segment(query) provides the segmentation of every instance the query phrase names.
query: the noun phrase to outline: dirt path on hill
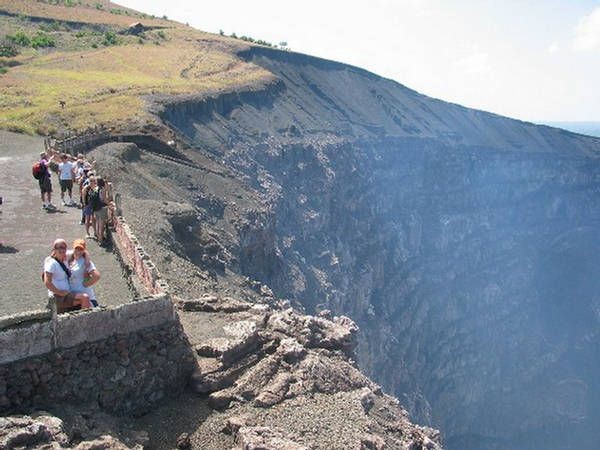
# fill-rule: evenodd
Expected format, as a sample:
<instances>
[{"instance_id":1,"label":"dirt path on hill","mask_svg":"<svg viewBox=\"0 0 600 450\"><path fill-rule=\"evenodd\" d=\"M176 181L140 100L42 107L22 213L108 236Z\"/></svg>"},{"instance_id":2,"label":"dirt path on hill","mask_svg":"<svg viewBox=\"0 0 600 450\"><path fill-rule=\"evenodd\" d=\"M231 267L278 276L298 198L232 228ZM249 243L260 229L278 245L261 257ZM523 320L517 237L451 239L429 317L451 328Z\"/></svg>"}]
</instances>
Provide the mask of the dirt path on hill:
<instances>
[{"instance_id":1,"label":"dirt path on hill","mask_svg":"<svg viewBox=\"0 0 600 450\"><path fill-rule=\"evenodd\" d=\"M42 209L39 190L37 182L31 175L31 166L43 149L43 139L0 131L0 195L5 201L0 207L0 241L3 245L0 249L0 316L37 309L43 309L46 305L46 290L40 278L43 259L49 254L51 244L58 236L66 239L69 244L75 239L85 237L84 227L79 225L81 210L75 207L60 207L60 191L56 175L52 174L53 194L52 201L58 208L56 212L50 213ZM128 302L132 297L120 265L111 251L100 247L93 241L88 240L88 249L102 277L95 289L99 303L106 305L115 305Z\"/></svg>"}]
</instances>

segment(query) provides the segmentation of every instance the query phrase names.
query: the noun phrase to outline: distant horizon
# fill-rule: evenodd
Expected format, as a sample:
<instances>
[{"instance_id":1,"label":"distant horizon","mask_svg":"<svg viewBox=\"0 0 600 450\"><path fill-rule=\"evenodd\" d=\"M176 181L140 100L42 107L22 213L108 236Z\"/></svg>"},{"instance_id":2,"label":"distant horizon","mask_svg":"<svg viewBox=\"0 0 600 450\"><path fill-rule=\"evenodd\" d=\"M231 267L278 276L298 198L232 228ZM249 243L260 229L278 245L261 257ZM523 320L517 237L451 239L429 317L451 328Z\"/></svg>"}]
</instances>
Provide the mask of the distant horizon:
<instances>
[{"instance_id":1,"label":"distant horizon","mask_svg":"<svg viewBox=\"0 0 600 450\"><path fill-rule=\"evenodd\" d=\"M600 138L600 121L536 121L532 123L534 123L542 125L546 125L567 130L568 131Z\"/></svg>"}]
</instances>

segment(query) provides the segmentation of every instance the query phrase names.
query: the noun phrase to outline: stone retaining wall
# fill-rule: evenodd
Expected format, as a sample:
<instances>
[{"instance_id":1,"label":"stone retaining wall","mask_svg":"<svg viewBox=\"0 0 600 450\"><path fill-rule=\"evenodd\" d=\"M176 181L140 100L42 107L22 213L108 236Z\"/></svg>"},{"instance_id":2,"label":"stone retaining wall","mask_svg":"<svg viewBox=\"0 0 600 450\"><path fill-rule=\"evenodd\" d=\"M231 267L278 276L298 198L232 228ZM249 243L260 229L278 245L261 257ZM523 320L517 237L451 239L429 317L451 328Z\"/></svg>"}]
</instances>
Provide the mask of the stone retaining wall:
<instances>
[{"instance_id":1,"label":"stone retaining wall","mask_svg":"<svg viewBox=\"0 0 600 450\"><path fill-rule=\"evenodd\" d=\"M97 402L104 409L114 412L143 413L166 395L174 395L184 388L191 373L195 360L168 295L164 294L109 309L83 312L18 324L0 331L0 412L7 413L52 406L60 402Z\"/></svg>"},{"instance_id":2,"label":"stone retaining wall","mask_svg":"<svg viewBox=\"0 0 600 450\"><path fill-rule=\"evenodd\" d=\"M131 266L134 273L149 293L154 294L168 292L168 284L161 277L157 268L143 248L127 223L123 217L118 216L114 222L116 237L115 242L123 260L128 261Z\"/></svg>"}]
</instances>

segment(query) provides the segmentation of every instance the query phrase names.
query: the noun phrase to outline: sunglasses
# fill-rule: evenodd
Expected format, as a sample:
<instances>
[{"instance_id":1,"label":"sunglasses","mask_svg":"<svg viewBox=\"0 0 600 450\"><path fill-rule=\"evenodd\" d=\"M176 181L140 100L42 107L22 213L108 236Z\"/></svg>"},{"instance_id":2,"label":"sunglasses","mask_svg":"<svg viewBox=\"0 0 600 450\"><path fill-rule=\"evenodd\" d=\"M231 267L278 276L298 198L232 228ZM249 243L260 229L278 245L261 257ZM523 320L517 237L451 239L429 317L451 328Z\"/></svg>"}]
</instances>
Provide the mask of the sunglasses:
<instances>
[{"instance_id":1,"label":"sunglasses","mask_svg":"<svg viewBox=\"0 0 600 450\"><path fill-rule=\"evenodd\" d=\"M68 248L65 246L58 246L53 248L56 250L65 250Z\"/></svg>"}]
</instances>

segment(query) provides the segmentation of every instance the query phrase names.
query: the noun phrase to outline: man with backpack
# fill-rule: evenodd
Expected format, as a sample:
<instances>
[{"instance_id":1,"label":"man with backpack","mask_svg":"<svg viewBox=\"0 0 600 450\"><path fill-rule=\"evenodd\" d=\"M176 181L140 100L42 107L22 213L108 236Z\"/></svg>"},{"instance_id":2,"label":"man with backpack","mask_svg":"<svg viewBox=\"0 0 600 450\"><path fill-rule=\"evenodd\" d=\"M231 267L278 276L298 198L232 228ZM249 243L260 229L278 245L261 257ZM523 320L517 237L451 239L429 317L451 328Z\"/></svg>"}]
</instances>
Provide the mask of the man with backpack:
<instances>
[{"instance_id":1,"label":"man with backpack","mask_svg":"<svg viewBox=\"0 0 600 450\"><path fill-rule=\"evenodd\" d=\"M51 200L52 189L51 176L49 166L50 162L54 159L54 155L49 158L45 152L41 152L40 155L40 160L33 165L32 172L33 177L38 180L41 194L42 209L47 210L57 209L52 205Z\"/></svg>"}]
</instances>

